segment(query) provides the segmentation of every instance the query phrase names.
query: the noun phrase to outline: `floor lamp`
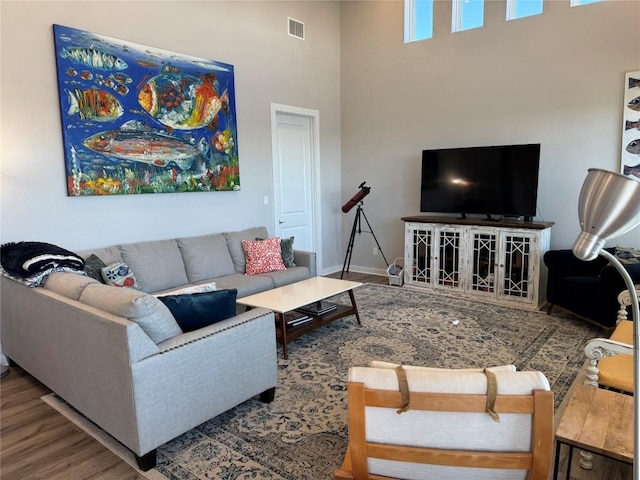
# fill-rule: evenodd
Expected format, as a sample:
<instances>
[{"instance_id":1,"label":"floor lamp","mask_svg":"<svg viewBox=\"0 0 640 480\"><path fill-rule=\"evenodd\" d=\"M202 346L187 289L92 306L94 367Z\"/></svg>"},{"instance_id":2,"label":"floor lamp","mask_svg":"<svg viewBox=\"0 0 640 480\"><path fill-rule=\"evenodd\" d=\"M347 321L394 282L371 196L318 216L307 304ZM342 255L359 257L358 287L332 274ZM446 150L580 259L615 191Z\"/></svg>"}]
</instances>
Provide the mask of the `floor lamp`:
<instances>
[{"instance_id":1,"label":"floor lamp","mask_svg":"<svg viewBox=\"0 0 640 480\"><path fill-rule=\"evenodd\" d=\"M640 182L620 174L599 169L589 169L580 194L578 208L581 231L573 247L573 253L579 259L588 261L600 256L607 259L622 276L630 293L631 299L634 345L633 343L634 387L634 453L633 480L640 480L640 326L640 314L638 300L632 278L617 258L603 248L606 241L626 233L640 225Z\"/></svg>"}]
</instances>

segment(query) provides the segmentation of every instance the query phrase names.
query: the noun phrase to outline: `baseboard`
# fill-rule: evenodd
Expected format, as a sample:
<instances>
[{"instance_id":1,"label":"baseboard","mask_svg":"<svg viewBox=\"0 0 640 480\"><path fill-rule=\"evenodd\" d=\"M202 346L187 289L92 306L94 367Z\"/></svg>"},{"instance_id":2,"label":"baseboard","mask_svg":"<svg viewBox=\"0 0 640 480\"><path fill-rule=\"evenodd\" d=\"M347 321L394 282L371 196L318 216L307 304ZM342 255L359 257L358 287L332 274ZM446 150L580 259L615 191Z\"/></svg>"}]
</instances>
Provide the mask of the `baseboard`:
<instances>
[{"instance_id":1,"label":"baseboard","mask_svg":"<svg viewBox=\"0 0 640 480\"><path fill-rule=\"evenodd\" d=\"M349 268L349 272L385 276L387 275L386 269L382 269L351 265ZM327 275L335 273L342 272L343 265L339 265L326 268L321 270L321 275Z\"/></svg>"}]
</instances>

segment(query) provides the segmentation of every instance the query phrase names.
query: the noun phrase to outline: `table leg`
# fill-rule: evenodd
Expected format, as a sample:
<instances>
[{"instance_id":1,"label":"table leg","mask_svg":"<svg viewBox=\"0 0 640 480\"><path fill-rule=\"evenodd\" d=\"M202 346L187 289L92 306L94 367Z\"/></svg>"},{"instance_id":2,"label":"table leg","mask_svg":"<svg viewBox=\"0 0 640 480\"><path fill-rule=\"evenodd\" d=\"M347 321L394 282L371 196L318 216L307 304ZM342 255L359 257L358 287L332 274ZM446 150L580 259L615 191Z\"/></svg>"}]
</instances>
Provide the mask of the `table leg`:
<instances>
[{"instance_id":1,"label":"table leg","mask_svg":"<svg viewBox=\"0 0 640 480\"><path fill-rule=\"evenodd\" d=\"M566 478L569 480L571 477L570 478L570 473L572 465L572 461L573 451L574 448L573 445L568 445L569 449L568 457L567 462L567 474Z\"/></svg>"},{"instance_id":2,"label":"table leg","mask_svg":"<svg viewBox=\"0 0 640 480\"><path fill-rule=\"evenodd\" d=\"M353 289L352 289L348 291L352 306L355 311L355 314L357 321L358 324L361 325L361 323L357 306L355 298L353 291Z\"/></svg>"},{"instance_id":3,"label":"table leg","mask_svg":"<svg viewBox=\"0 0 640 480\"><path fill-rule=\"evenodd\" d=\"M556 480L558 479L559 467L560 451L562 443L556 441L556 448L554 466L554 475L553 479Z\"/></svg>"},{"instance_id":4,"label":"table leg","mask_svg":"<svg viewBox=\"0 0 640 480\"><path fill-rule=\"evenodd\" d=\"M277 311L276 315L280 323L282 338L283 353L283 357L286 361L288 358L288 350L287 343L288 345L287 331L287 327L284 313L278 312Z\"/></svg>"}]
</instances>

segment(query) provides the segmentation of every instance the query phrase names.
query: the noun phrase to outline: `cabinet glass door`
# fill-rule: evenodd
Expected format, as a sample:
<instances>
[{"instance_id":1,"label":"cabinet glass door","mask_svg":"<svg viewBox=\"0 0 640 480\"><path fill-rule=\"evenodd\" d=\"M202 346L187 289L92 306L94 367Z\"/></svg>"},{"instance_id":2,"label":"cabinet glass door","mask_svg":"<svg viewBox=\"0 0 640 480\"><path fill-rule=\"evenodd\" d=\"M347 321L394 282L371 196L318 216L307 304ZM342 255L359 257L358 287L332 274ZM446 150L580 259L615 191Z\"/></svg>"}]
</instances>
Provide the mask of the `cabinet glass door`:
<instances>
[{"instance_id":1,"label":"cabinet glass door","mask_svg":"<svg viewBox=\"0 0 640 480\"><path fill-rule=\"evenodd\" d=\"M504 252L504 263L503 294L510 297L516 297L527 298L531 295L530 274L530 269L529 265L531 258L532 238L529 236L509 235L505 235Z\"/></svg>"},{"instance_id":2,"label":"cabinet glass door","mask_svg":"<svg viewBox=\"0 0 640 480\"><path fill-rule=\"evenodd\" d=\"M455 230L443 229L439 231L438 240L438 253L437 262L438 266L437 285L455 288L460 287L460 254L461 230Z\"/></svg>"},{"instance_id":3,"label":"cabinet glass door","mask_svg":"<svg viewBox=\"0 0 640 480\"><path fill-rule=\"evenodd\" d=\"M484 292L493 293L495 290L495 272L497 249L497 236L495 233L479 232L474 232L473 236L472 253L472 264L471 290L478 292Z\"/></svg>"},{"instance_id":4,"label":"cabinet glass door","mask_svg":"<svg viewBox=\"0 0 640 480\"><path fill-rule=\"evenodd\" d=\"M429 283L432 276L432 263L433 233L433 229L421 229L417 228L412 231L412 241L411 246L413 259L410 272L412 282Z\"/></svg>"}]
</instances>

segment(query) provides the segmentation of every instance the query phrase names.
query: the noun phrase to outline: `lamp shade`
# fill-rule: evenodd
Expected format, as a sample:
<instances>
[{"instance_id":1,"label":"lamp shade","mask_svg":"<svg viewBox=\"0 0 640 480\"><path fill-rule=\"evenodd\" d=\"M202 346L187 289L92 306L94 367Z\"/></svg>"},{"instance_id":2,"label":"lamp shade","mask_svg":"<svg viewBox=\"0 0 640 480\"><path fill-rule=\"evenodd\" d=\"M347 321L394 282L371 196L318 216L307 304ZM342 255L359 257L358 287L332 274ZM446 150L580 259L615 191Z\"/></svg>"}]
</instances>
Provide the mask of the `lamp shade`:
<instances>
[{"instance_id":1,"label":"lamp shade","mask_svg":"<svg viewBox=\"0 0 640 480\"><path fill-rule=\"evenodd\" d=\"M589 169L581 190L578 207L578 213L581 232L575 242L573 248L574 255L583 260L592 260L597 257L607 240L621 235L631 230L640 224L640 181L612 172L599 169Z\"/></svg>"}]
</instances>

